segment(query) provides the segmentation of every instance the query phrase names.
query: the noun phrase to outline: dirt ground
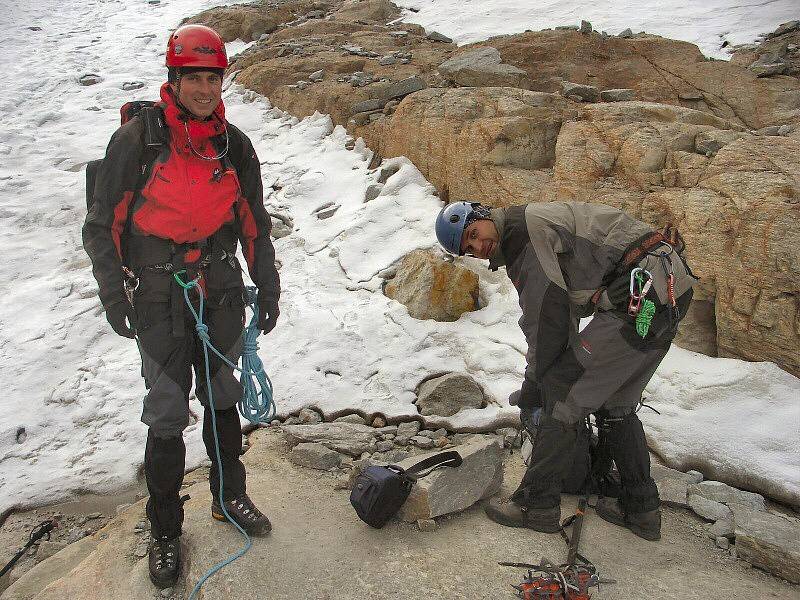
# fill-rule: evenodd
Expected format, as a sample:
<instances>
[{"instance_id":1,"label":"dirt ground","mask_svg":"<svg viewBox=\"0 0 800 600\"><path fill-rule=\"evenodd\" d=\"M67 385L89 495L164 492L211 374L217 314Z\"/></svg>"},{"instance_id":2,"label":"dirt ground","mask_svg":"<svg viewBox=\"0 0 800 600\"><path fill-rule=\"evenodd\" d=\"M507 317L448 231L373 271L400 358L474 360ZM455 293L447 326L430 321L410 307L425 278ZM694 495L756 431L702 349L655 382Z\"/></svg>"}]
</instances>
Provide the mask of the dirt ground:
<instances>
[{"instance_id":1,"label":"dirt ground","mask_svg":"<svg viewBox=\"0 0 800 600\"><path fill-rule=\"evenodd\" d=\"M287 461L288 449L279 430L271 427L251 434L252 449L246 454L250 494L272 519L275 528L269 537L255 540L251 551L205 583L200 599L238 600L246 598L344 600L372 598L403 599L499 599L516 597L511 585L521 582L522 569L499 566L498 561L537 562L544 557L560 563L566 555L566 546L559 536L503 527L487 520L480 505L456 515L439 518L435 531L420 531L417 525L394 521L379 531L360 523L348 502L348 490L333 489L340 476L298 467ZM618 581L593 592L594 599L743 599L761 598L798 599L800 588L758 570L715 547L702 529L703 521L687 510L664 508L661 542L648 542L601 520L590 509L584 527L580 552L594 562L602 576ZM131 556L130 550L136 543L133 527L143 518L143 501L138 502L96 535L99 549L83 562L83 578L88 571L96 584L90 598L186 598L191 587L210 566L242 547L241 538L231 527L209 519L209 494L202 470L190 477L190 493L183 539L185 576L171 594L162 597L146 580L146 558ZM54 511L68 513L62 506L12 516L0 531L0 549L8 552L24 541L22 523L32 523ZM32 598L39 600L72 597L79 584L66 577ZM503 494L510 494L524 471L518 451L507 460ZM109 545L119 553L121 565L106 565ZM565 495L562 505L563 517L574 510L576 499ZM86 515L98 512L96 501L86 503ZM71 577L81 577L81 567Z\"/></svg>"}]
</instances>

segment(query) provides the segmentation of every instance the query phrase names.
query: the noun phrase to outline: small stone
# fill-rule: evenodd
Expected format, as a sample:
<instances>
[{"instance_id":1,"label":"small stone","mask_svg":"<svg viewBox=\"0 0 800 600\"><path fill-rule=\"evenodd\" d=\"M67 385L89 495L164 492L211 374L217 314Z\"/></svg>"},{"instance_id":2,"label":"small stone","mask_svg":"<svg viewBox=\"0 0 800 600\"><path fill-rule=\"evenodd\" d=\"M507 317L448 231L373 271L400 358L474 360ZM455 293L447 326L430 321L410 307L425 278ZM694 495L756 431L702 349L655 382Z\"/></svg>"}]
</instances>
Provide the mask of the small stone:
<instances>
[{"instance_id":1,"label":"small stone","mask_svg":"<svg viewBox=\"0 0 800 600\"><path fill-rule=\"evenodd\" d=\"M322 69L309 74L309 80L312 82L319 82L323 80L324 78L325 71Z\"/></svg>"},{"instance_id":2,"label":"small stone","mask_svg":"<svg viewBox=\"0 0 800 600\"><path fill-rule=\"evenodd\" d=\"M80 526L85 525L88 521L89 520L87 516L82 516L78 518L77 523Z\"/></svg>"},{"instance_id":3,"label":"small stone","mask_svg":"<svg viewBox=\"0 0 800 600\"><path fill-rule=\"evenodd\" d=\"M396 434L398 443L408 443L409 439L415 436L419 433L421 426L418 421L408 421L410 422L399 423ZM401 438L405 440L405 442L400 442Z\"/></svg>"},{"instance_id":4,"label":"small stone","mask_svg":"<svg viewBox=\"0 0 800 600\"><path fill-rule=\"evenodd\" d=\"M585 20L582 20L580 25L579 32L582 34L588 35L589 34L593 31L591 23Z\"/></svg>"},{"instance_id":5,"label":"small stone","mask_svg":"<svg viewBox=\"0 0 800 600\"><path fill-rule=\"evenodd\" d=\"M401 64L409 64L411 61L411 59L409 58L401 58L400 61Z\"/></svg>"},{"instance_id":6,"label":"small stone","mask_svg":"<svg viewBox=\"0 0 800 600\"><path fill-rule=\"evenodd\" d=\"M398 38L404 38L408 36L408 31L404 31L400 30L401 31L389 31L388 34L393 37Z\"/></svg>"},{"instance_id":7,"label":"small stone","mask_svg":"<svg viewBox=\"0 0 800 600\"><path fill-rule=\"evenodd\" d=\"M429 449L434 447L435 443L431 438L422 435L418 435L410 438L410 442L420 448L425 449Z\"/></svg>"},{"instance_id":8,"label":"small stone","mask_svg":"<svg viewBox=\"0 0 800 600\"><path fill-rule=\"evenodd\" d=\"M396 434L392 433L383 433L380 435L380 439L385 441L386 440L392 440L396 438Z\"/></svg>"},{"instance_id":9,"label":"small stone","mask_svg":"<svg viewBox=\"0 0 800 600\"><path fill-rule=\"evenodd\" d=\"M367 424L365 419L356 413L345 415L334 419L333 423L342 423L340 422L348 423L352 423L361 425L365 425Z\"/></svg>"},{"instance_id":10,"label":"small stone","mask_svg":"<svg viewBox=\"0 0 800 600\"><path fill-rule=\"evenodd\" d=\"M281 423L280 419L274 419L270 422L270 426L276 427L281 425Z\"/></svg>"},{"instance_id":11,"label":"small stone","mask_svg":"<svg viewBox=\"0 0 800 600\"><path fill-rule=\"evenodd\" d=\"M161 594L162 598L168 598L172 596L173 592L174 591L172 587L168 587L161 590L160 594Z\"/></svg>"},{"instance_id":12,"label":"small stone","mask_svg":"<svg viewBox=\"0 0 800 600\"><path fill-rule=\"evenodd\" d=\"M420 531L436 531L437 527L436 521L432 519L417 519L417 525Z\"/></svg>"},{"instance_id":13,"label":"small stone","mask_svg":"<svg viewBox=\"0 0 800 600\"><path fill-rule=\"evenodd\" d=\"M386 452L390 451L394 449L394 443L390 440L386 440L380 441L376 444L376 450L379 452Z\"/></svg>"},{"instance_id":14,"label":"small stone","mask_svg":"<svg viewBox=\"0 0 800 600\"><path fill-rule=\"evenodd\" d=\"M449 446L450 444L451 446L450 441L447 437L445 437L434 440L435 444L435 446L439 448L443 448Z\"/></svg>"},{"instance_id":15,"label":"small stone","mask_svg":"<svg viewBox=\"0 0 800 600\"><path fill-rule=\"evenodd\" d=\"M730 509L722 503L716 502L695 494L688 494L688 502L689 506L695 513L704 518L711 521L723 520L732 518L732 514Z\"/></svg>"},{"instance_id":16,"label":"small stone","mask_svg":"<svg viewBox=\"0 0 800 600\"><path fill-rule=\"evenodd\" d=\"M377 99L371 99L363 101L354 104L351 108L351 114L355 114L364 112L368 112L382 109L386 102L385 100Z\"/></svg>"},{"instance_id":17,"label":"small stone","mask_svg":"<svg viewBox=\"0 0 800 600\"><path fill-rule=\"evenodd\" d=\"M297 82L296 87L297 89L304 90L307 88L310 83L310 82L303 80Z\"/></svg>"},{"instance_id":18,"label":"small stone","mask_svg":"<svg viewBox=\"0 0 800 600\"><path fill-rule=\"evenodd\" d=\"M575 96L577 96L581 102L596 102L599 97L598 89L594 86L584 84L580 84L566 81L562 81L561 83L564 96L571 99Z\"/></svg>"},{"instance_id":19,"label":"small stone","mask_svg":"<svg viewBox=\"0 0 800 600\"><path fill-rule=\"evenodd\" d=\"M269 35L268 33L264 33L260 35L258 39L258 42L262 42L267 40L268 38L269 40Z\"/></svg>"},{"instance_id":20,"label":"small stone","mask_svg":"<svg viewBox=\"0 0 800 600\"><path fill-rule=\"evenodd\" d=\"M691 477L690 483L698 483L702 482L704 478L703 474L698 471L694 470L690 470L686 472L686 475Z\"/></svg>"},{"instance_id":21,"label":"small stone","mask_svg":"<svg viewBox=\"0 0 800 600\"><path fill-rule=\"evenodd\" d=\"M293 447L290 453L289 458L292 463L297 465L319 470L328 470L333 468L337 468L341 465L342 457L339 453L332 450L319 443L314 442L310 443L300 443Z\"/></svg>"},{"instance_id":22,"label":"small stone","mask_svg":"<svg viewBox=\"0 0 800 600\"><path fill-rule=\"evenodd\" d=\"M325 17L325 11L321 10L313 10L306 13L305 17L308 19L320 19Z\"/></svg>"},{"instance_id":23,"label":"small stone","mask_svg":"<svg viewBox=\"0 0 800 600\"><path fill-rule=\"evenodd\" d=\"M124 82L120 88L124 91L131 91L143 88L145 84L139 81L135 81L131 82Z\"/></svg>"},{"instance_id":24,"label":"small stone","mask_svg":"<svg viewBox=\"0 0 800 600\"><path fill-rule=\"evenodd\" d=\"M100 512L94 512L87 515L87 519L92 520L101 518L104 515Z\"/></svg>"},{"instance_id":25,"label":"small stone","mask_svg":"<svg viewBox=\"0 0 800 600\"><path fill-rule=\"evenodd\" d=\"M734 524L733 519L721 519L708 526L707 531L708 535L713 539L720 537L725 537L730 539L734 539Z\"/></svg>"},{"instance_id":26,"label":"small stone","mask_svg":"<svg viewBox=\"0 0 800 600\"><path fill-rule=\"evenodd\" d=\"M781 136L787 136L792 133L793 133L794 129L794 127L790 125L782 125L778 127L777 134Z\"/></svg>"},{"instance_id":27,"label":"small stone","mask_svg":"<svg viewBox=\"0 0 800 600\"><path fill-rule=\"evenodd\" d=\"M148 555L148 545L145 541L145 543L140 543L135 547L134 552L134 556L138 558L142 558Z\"/></svg>"},{"instance_id":28,"label":"small stone","mask_svg":"<svg viewBox=\"0 0 800 600\"><path fill-rule=\"evenodd\" d=\"M85 74L78 79L79 83L83 86L89 86L94 85L99 83L103 80L99 75L93 74Z\"/></svg>"},{"instance_id":29,"label":"small stone","mask_svg":"<svg viewBox=\"0 0 800 600\"><path fill-rule=\"evenodd\" d=\"M426 38L430 40L435 42L448 43L452 43L453 41L452 39L442 34L435 31L432 31L426 35Z\"/></svg>"},{"instance_id":30,"label":"small stone","mask_svg":"<svg viewBox=\"0 0 800 600\"><path fill-rule=\"evenodd\" d=\"M634 99L635 93L633 89L626 89L614 89L604 90L600 92L600 99L605 102L617 102L630 101Z\"/></svg>"},{"instance_id":31,"label":"small stone","mask_svg":"<svg viewBox=\"0 0 800 600\"><path fill-rule=\"evenodd\" d=\"M618 34L618 37L626 39L631 38L633 37L633 33L631 29L627 28Z\"/></svg>"},{"instance_id":32,"label":"small stone","mask_svg":"<svg viewBox=\"0 0 800 600\"><path fill-rule=\"evenodd\" d=\"M387 425L386 421L383 417L379 416L377 416L373 419L372 423L372 427L377 428L381 428L386 426Z\"/></svg>"},{"instance_id":33,"label":"small stone","mask_svg":"<svg viewBox=\"0 0 800 600\"><path fill-rule=\"evenodd\" d=\"M729 548L729 555L735 559L738 558L738 553L735 545L731 545Z\"/></svg>"},{"instance_id":34,"label":"small stone","mask_svg":"<svg viewBox=\"0 0 800 600\"><path fill-rule=\"evenodd\" d=\"M73 528L69 533L66 540L66 544L71 544L80 540L86 536L86 532L79 528Z\"/></svg>"},{"instance_id":35,"label":"small stone","mask_svg":"<svg viewBox=\"0 0 800 600\"><path fill-rule=\"evenodd\" d=\"M314 410L308 408L304 408L300 410L299 417L301 423L306 424L312 424L319 423L323 421L322 417L319 413Z\"/></svg>"},{"instance_id":36,"label":"small stone","mask_svg":"<svg viewBox=\"0 0 800 600\"><path fill-rule=\"evenodd\" d=\"M730 546L730 541L727 537L722 536L715 538L715 543L717 547L724 550L728 550Z\"/></svg>"},{"instance_id":37,"label":"small stone","mask_svg":"<svg viewBox=\"0 0 800 600\"><path fill-rule=\"evenodd\" d=\"M397 57L391 55L387 55L382 57L379 59L379 64L383 66L387 66L392 65L397 63L398 61Z\"/></svg>"}]
</instances>

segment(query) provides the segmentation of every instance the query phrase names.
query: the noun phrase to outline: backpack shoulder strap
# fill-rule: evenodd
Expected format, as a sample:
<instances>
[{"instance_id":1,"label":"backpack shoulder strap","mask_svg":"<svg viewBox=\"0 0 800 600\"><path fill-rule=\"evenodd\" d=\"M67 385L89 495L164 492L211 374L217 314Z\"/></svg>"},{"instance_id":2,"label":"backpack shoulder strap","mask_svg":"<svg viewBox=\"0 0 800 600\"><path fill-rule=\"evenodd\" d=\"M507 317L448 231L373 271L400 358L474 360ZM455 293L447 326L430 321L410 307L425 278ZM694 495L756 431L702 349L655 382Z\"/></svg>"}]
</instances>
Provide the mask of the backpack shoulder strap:
<instances>
[{"instance_id":1,"label":"backpack shoulder strap","mask_svg":"<svg viewBox=\"0 0 800 600\"><path fill-rule=\"evenodd\" d=\"M463 460L460 454L456 451L452 451L442 452L429 457L419 462L404 470L400 467L396 465L390 465L391 468L398 469L411 479L415 480L420 477L424 477L434 470L444 467L457 467L461 465Z\"/></svg>"}]
</instances>

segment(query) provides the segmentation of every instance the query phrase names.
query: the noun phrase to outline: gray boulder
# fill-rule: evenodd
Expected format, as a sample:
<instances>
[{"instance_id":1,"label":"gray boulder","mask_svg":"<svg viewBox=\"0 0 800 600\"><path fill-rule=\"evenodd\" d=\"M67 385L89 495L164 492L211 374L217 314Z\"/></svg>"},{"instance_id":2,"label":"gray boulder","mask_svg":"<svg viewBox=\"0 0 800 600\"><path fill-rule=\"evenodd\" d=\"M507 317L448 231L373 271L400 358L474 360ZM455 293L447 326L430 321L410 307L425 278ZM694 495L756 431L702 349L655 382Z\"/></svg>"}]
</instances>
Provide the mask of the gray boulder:
<instances>
[{"instance_id":1,"label":"gray boulder","mask_svg":"<svg viewBox=\"0 0 800 600\"><path fill-rule=\"evenodd\" d=\"M503 473L502 462L503 449L501 444L494 439L478 439L458 447L458 451L464 461L458 468L441 468L418 480L414 486L408 499L400 509L399 518L407 522L414 522L421 519L430 519L443 515L463 510L480 500L491 496L499 492L502 482ZM402 467L407 468L434 453L416 455L398 464Z\"/></svg>"},{"instance_id":2,"label":"gray boulder","mask_svg":"<svg viewBox=\"0 0 800 600\"><path fill-rule=\"evenodd\" d=\"M630 101L634 99L635 94L634 89L620 88L618 89L614 89L604 90L600 92L600 99L605 102L615 102Z\"/></svg>"},{"instance_id":3,"label":"gray boulder","mask_svg":"<svg viewBox=\"0 0 800 600\"><path fill-rule=\"evenodd\" d=\"M599 90L594 86L564 81L562 81L562 92L565 97L576 96L580 98L582 102L596 102L599 98Z\"/></svg>"},{"instance_id":4,"label":"gray boulder","mask_svg":"<svg viewBox=\"0 0 800 600\"><path fill-rule=\"evenodd\" d=\"M766 77L785 73L789 66L783 56L776 52L770 52L762 55L747 68L759 77Z\"/></svg>"},{"instance_id":5,"label":"gray boulder","mask_svg":"<svg viewBox=\"0 0 800 600\"><path fill-rule=\"evenodd\" d=\"M428 32L426 36L429 40L436 42L448 43L452 43L453 41L452 39L436 31Z\"/></svg>"},{"instance_id":6,"label":"gray boulder","mask_svg":"<svg viewBox=\"0 0 800 600\"><path fill-rule=\"evenodd\" d=\"M499 52L495 47L484 47L462 53L442 63L438 68L439 72L446 78L459 85L467 87L479 87L500 86L521 87L528 75L525 71L514 66L503 63Z\"/></svg>"},{"instance_id":7,"label":"gray boulder","mask_svg":"<svg viewBox=\"0 0 800 600\"><path fill-rule=\"evenodd\" d=\"M333 422L308 425L284 425L283 430L287 437L288 442L293 445L303 442L317 442L332 450L356 457L360 457L363 452L374 452L376 445L376 430L367 425L343 422Z\"/></svg>"},{"instance_id":8,"label":"gray boulder","mask_svg":"<svg viewBox=\"0 0 800 600\"><path fill-rule=\"evenodd\" d=\"M800 523L765 512L741 509L735 511L735 528L736 546L738 557L758 567L794 583L800 583Z\"/></svg>"},{"instance_id":9,"label":"gray boulder","mask_svg":"<svg viewBox=\"0 0 800 600\"><path fill-rule=\"evenodd\" d=\"M698 515L708 520L713 521L728 519L732 518L732 514L730 508L723 504L703 497L698 495L689 493L688 498L688 505Z\"/></svg>"},{"instance_id":10,"label":"gray boulder","mask_svg":"<svg viewBox=\"0 0 800 600\"><path fill-rule=\"evenodd\" d=\"M405 445L409 443L410 439L418 434L421 428L421 424L417 421L409 421L409 422L398 423L396 434L395 443L402 445Z\"/></svg>"},{"instance_id":11,"label":"gray boulder","mask_svg":"<svg viewBox=\"0 0 800 600\"><path fill-rule=\"evenodd\" d=\"M453 416L463 408L479 408L483 405L484 397L483 392L476 382L469 375L460 373L451 373L423 382L420 386L416 403L421 415Z\"/></svg>"},{"instance_id":12,"label":"gray boulder","mask_svg":"<svg viewBox=\"0 0 800 600\"><path fill-rule=\"evenodd\" d=\"M377 91L380 98L386 103L386 101L397 98L401 98L412 93L426 88L428 86L421 77L414 76L387 85Z\"/></svg>"},{"instance_id":13,"label":"gray boulder","mask_svg":"<svg viewBox=\"0 0 800 600\"><path fill-rule=\"evenodd\" d=\"M288 459L294 464L314 469L323 470L327 470L340 467L342 460L342 455L328 448L320 443L300 443L292 448Z\"/></svg>"},{"instance_id":14,"label":"gray boulder","mask_svg":"<svg viewBox=\"0 0 800 600\"><path fill-rule=\"evenodd\" d=\"M690 486L688 490L688 494L694 494L713 501L727 505L736 504L760 511L766 511L766 505L764 497L762 495L737 489L721 482L715 481L705 481Z\"/></svg>"}]
</instances>

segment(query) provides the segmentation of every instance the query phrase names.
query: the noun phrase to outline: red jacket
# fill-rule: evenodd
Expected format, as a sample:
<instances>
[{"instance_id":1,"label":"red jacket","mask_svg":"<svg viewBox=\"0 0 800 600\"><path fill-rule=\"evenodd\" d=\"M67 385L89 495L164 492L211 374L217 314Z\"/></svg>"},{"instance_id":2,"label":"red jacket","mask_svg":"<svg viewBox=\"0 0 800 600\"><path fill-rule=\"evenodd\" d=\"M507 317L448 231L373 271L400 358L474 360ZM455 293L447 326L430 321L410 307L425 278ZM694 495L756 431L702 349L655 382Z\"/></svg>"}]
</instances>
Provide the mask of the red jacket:
<instances>
[{"instance_id":1,"label":"red jacket","mask_svg":"<svg viewBox=\"0 0 800 600\"><path fill-rule=\"evenodd\" d=\"M124 299L122 265L142 265L137 256L124 256L123 236L126 228L140 249L143 242L168 240L180 244L220 237L233 240L233 252L237 237L241 244L251 277L259 289L259 297L277 300L281 291L271 239L271 220L263 205L263 196L259 161L248 137L225 120L223 102L219 104L212 117L204 121L189 119L177 104L167 83L161 89L162 106L169 135L169 146L160 154L140 191L134 195L141 171L144 150L142 121L138 116L118 129L112 137L98 174L94 194L95 200L83 226L84 247L92 260L94 274L99 284L101 300L105 306ZM227 131L229 150L226 159L203 160L194 151L208 157L217 156L226 146ZM185 257L186 263L198 259L199 250L189 250ZM213 287L223 287L222 282L207 279L206 283ZM132 215L132 223L127 224L128 214Z\"/></svg>"}]
</instances>

